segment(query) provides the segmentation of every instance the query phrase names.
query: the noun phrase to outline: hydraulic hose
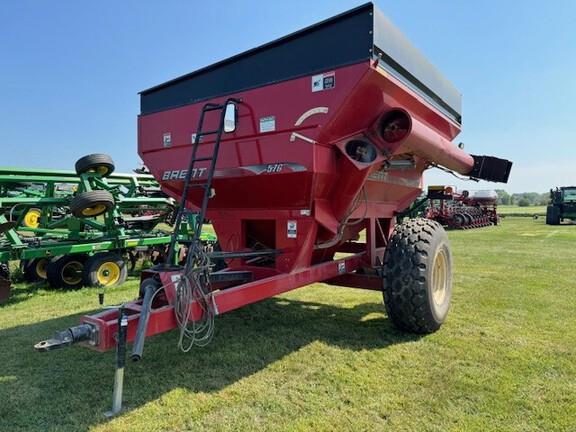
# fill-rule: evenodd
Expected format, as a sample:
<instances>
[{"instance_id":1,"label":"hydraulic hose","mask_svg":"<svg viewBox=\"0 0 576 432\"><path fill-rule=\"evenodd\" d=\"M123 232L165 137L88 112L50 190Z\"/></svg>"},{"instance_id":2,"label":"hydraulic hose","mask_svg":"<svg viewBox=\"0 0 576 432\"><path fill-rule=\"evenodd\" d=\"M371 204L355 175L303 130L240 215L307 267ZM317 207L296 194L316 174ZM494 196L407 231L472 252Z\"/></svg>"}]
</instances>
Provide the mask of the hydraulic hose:
<instances>
[{"instance_id":1,"label":"hydraulic hose","mask_svg":"<svg viewBox=\"0 0 576 432\"><path fill-rule=\"evenodd\" d=\"M155 292L155 287L152 285L147 285L145 289L143 301L137 331L132 350L131 359L134 361L138 361L141 359L143 351L147 328L150 314L152 300Z\"/></svg>"}]
</instances>

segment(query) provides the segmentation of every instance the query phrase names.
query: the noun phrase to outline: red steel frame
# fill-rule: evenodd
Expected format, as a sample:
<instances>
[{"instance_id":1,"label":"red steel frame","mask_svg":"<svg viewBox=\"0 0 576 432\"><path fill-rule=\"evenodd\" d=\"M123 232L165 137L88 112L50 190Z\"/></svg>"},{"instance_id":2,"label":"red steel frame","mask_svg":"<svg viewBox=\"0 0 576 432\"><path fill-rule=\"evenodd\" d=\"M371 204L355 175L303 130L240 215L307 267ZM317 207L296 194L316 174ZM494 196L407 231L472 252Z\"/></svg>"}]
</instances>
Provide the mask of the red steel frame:
<instances>
[{"instance_id":1,"label":"red steel frame","mask_svg":"<svg viewBox=\"0 0 576 432\"><path fill-rule=\"evenodd\" d=\"M356 254L340 260L323 263L288 274L282 274L268 277L214 293L213 298L215 309L218 314L228 312L246 305L319 281L337 281L339 277L351 276L348 273L360 268L362 254ZM174 277L180 277L182 271L165 271L158 273L163 285L164 296L151 309L146 336L150 336L177 328L173 306L176 293ZM94 315L82 317L81 322L94 325L98 330L98 343L92 346L97 350L102 351L113 349L116 345L115 335L118 329L118 310L113 309L104 311ZM140 300L124 305L128 318L127 342L134 341L142 304ZM381 279L367 277L370 283L365 283L360 287L377 290L381 290ZM197 319L202 318L202 311L196 302L191 305L193 316ZM146 271L143 277L150 277L154 272Z\"/></svg>"}]
</instances>

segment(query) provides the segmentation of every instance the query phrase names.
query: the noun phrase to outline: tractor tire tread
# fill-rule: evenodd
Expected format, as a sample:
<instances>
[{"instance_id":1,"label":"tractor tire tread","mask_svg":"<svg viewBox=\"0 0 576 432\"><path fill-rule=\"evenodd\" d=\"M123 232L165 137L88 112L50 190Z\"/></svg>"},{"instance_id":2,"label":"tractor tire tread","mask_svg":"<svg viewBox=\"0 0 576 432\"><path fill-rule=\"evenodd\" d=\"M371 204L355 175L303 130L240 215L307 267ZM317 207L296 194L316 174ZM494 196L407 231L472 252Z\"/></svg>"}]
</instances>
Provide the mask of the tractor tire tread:
<instances>
[{"instance_id":1,"label":"tractor tire tread","mask_svg":"<svg viewBox=\"0 0 576 432\"><path fill-rule=\"evenodd\" d=\"M84 192L74 197L70 203L70 210L73 215L78 218L84 218L97 216L97 214L89 216L84 215L83 212L86 208L94 207L96 205L104 205L107 211L114 207L115 203L114 197L110 192L103 190L93 190Z\"/></svg>"},{"instance_id":2,"label":"tractor tire tread","mask_svg":"<svg viewBox=\"0 0 576 432\"><path fill-rule=\"evenodd\" d=\"M417 218L396 226L385 253L383 274L384 284L383 294L385 307L388 316L396 328L403 331L421 334L427 334L436 331L442 323L435 319L430 310L431 306L428 294L425 288L427 281L427 273L429 262L428 255L433 252L432 247L435 237L440 236L444 239L445 233L441 225L435 221L421 218ZM451 270L451 257L449 265Z\"/></svg>"},{"instance_id":3,"label":"tractor tire tread","mask_svg":"<svg viewBox=\"0 0 576 432\"><path fill-rule=\"evenodd\" d=\"M114 163L112 159L109 155L105 154L97 154L88 155L81 158L75 163L75 170L78 175L81 175L88 172L92 169L100 167L104 167L107 169L105 173L102 173L102 177L106 177L113 173L115 167Z\"/></svg>"}]
</instances>

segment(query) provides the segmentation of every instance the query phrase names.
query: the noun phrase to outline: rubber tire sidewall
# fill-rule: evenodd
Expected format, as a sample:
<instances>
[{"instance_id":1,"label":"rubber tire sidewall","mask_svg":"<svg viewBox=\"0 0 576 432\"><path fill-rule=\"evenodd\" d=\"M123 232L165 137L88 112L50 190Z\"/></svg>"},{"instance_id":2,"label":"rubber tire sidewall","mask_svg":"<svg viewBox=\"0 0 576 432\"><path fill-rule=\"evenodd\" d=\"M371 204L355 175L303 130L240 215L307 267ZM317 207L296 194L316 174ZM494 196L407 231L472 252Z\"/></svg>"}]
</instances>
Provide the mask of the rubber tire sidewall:
<instances>
[{"instance_id":1,"label":"rubber tire sidewall","mask_svg":"<svg viewBox=\"0 0 576 432\"><path fill-rule=\"evenodd\" d=\"M560 208L554 205L549 205L547 208L546 220L546 224L549 225L559 225L560 223Z\"/></svg>"},{"instance_id":2,"label":"rubber tire sidewall","mask_svg":"<svg viewBox=\"0 0 576 432\"><path fill-rule=\"evenodd\" d=\"M74 197L70 203L70 212L76 217L82 219L96 217L110 211L115 205L114 197L110 192L102 190L93 190L84 192ZM97 206L98 205L103 205L106 210L90 215L84 215L83 212L85 209Z\"/></svg>"},{"instance_id":3,"label":"rubber tire sidewall","mask_svg":"<svg viewBox=\"0 0 576 432\"><path fill-rule=\"evenodd\" d=\"M48 280L40 275L37 270L38 266L42 261L46 261L46 269L50 262L50 258L34 258L27 261L23 263L22 268L23 275L25 281L30 282L38 282L40 281L45 282Z\"/></svg>"},{"instance_id":4,"label":"rubber tire sidewall","mask_svg":"<svg viewBox=\"0 0 576 432\"><path fill-rule=\"evenodd\" d=\"M386 309L388 316L396 328L402 331L423 334L432 333L439 329L446 318L450 304L452 288L452 258L449 241L445 232L441 225L432 220L417 218L396 227L390 239L386 249L383 270L384 287L383 294ZM446 285L444 298L442 303L438 304L434 301L433 282L434 261L440 252L444 254L446 261Z\"/></svg>"},{"instance_id":5,"label":"rubber tire sidewall","mask_svg":"<svg viewBox=\"0 0 576 432\"><path fill-rule=\"evenodd\" d=\"M79 262L83 267L87 258L85 255L77 254L73 254L71 255L64 255L53 258L47 266L47 281L52 288L57 288L74 289L82 287L82 278L80 278L79 282L74 284L68 284L62 277L62 272L66 266L73 262Z\"/></svg>"},{"instance_id":6,"label":"rubber tire sidewall","mask_svg":"<svg viewBox=\"0 0 576 432\"><path fill-rule=\"evenodd\" d=\"M79 159L75 164L75 170L78 175L81 175L88 172L92 169L100 167L106 167L108 171L104 174L101 174L101 177L107 177L113 173L115 166L113 160L109 155L105 154L90 154Z\"/></svg>"},{"instance_id":7,"label":"rubber tire sidewall","mask_svg":"<svg viewBox=\"0 0 576 432\"><path fill-rule=\"evenodd\" d=\"M121 285L126 279L128 275L128 270L125 262L121 255L114 252L104 252L93 255L86 262L83 271L83 282L85 286L96 287L101 287L105 286L109 287ZM118 266L120 272L119 279L112 284L108 285L102 284L98 277L98 272L102 266L107 263L113 263Z\"/></svg>"}]
</instances>

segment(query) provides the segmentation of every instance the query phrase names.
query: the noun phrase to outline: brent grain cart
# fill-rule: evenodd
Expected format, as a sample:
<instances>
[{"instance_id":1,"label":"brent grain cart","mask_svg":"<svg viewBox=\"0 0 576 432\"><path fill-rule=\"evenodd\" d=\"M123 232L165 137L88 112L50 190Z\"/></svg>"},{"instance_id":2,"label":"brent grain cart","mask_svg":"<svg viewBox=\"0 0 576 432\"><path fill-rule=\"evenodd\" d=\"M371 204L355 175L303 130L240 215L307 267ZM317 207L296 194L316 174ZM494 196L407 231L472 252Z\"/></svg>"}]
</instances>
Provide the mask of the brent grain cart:
<instances>
[{"instance_id":1,"label":"brent grain cart","mask_svg":"<svg viewBox=\"0 0 576 432\"><path fill-rule=\"evenodd\" d=\"M186 266L158 266L143 273L139 300L125 304L127 342L135 341L132 358L140 359L144 337L180 327L182 349L209 341L215 316L266 298L316 282L382 291L389 319L400 330L419 333L435 332L442 324L449 309L452 285L452 259L449 243L442 226L431 220L415 219L396 226L395 217L422 193L422 172L435 165L474 178L506 183L512 163L495 157L470 155L451 143L461 130L461 94L373 4L369 3L288 36L142 92L138 131L138 149L143 161L168 195L183 201L188 209L199 211L197 234L206 218L212 222L222 250L206 256L193 242ZM35 345L41 351L83 340L101 352L115 347L120 311L109 310L82 318L80 324ZM212 261L224 261L228 267L214 272Z\"/></svg>"}]
</instances>

